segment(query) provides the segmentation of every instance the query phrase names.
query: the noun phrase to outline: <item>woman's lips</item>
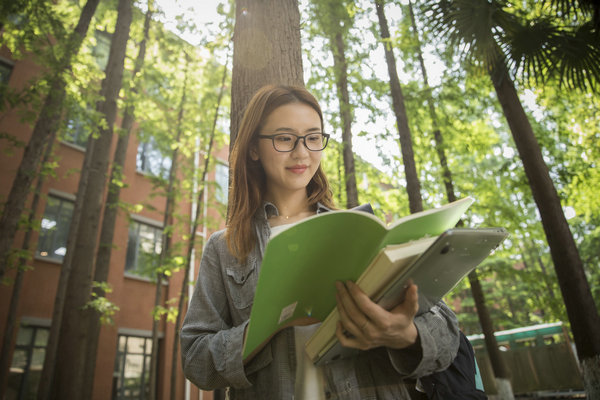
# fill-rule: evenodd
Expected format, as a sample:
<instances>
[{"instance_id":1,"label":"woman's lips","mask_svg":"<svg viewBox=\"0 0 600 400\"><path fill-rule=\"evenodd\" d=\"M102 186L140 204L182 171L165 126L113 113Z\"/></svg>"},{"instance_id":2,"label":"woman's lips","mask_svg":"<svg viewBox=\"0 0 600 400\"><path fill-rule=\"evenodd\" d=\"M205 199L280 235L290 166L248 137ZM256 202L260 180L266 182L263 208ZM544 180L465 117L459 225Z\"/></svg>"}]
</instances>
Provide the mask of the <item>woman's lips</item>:
<instances>
[{"instance_id":1,"label":"woman's lips","mask_svg":"<svg viewBox=\"0 0 600 400\"><path fill-rule=\"evenodd\" d=\"M287 169L291 172L297 174L301 174L305 172L308 168L308 166L306 165L293 165L295 166L287 167Z\"/></svg>"}]
</instances>

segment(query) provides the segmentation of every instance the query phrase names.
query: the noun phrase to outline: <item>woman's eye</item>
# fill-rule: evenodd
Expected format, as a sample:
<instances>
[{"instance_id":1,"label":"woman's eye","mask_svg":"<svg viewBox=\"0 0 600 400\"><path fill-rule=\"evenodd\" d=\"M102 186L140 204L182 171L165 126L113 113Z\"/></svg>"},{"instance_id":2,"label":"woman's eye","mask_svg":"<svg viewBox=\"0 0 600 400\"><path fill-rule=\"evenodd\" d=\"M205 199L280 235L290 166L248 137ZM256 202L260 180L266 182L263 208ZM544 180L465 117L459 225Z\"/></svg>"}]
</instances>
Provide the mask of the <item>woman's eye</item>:
<instances>
[{"instance_id":1,"label":"woman's eye","mask_svg":"<svg viewBox=\"0 0 600 400\"><path fill-rule=\"evenodd\" d=\"M275 139L280 142L288 142L293 140L291 136L289 135L278 135L280 136L276 136Z\"/></svg>"},{"instance_id":2,"label":"woman's eye","mask_svg":"<svg viewBox=\"0 0 600 400\"><path fill-rule=\"evenodd\" d=\"M308 141L313 142L317 142L321 141L321 136L320 134L316 134L314 135L310 135L307 137Z\"/></svg>"}]
</instances>

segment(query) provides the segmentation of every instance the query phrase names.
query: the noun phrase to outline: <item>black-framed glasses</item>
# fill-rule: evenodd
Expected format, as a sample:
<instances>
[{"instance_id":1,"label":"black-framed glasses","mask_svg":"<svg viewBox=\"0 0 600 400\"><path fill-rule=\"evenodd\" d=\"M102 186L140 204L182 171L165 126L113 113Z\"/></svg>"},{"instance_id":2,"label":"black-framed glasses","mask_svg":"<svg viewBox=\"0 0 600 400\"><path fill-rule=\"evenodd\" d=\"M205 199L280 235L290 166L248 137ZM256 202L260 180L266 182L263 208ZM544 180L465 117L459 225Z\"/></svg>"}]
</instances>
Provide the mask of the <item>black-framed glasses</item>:
<instances>
[{"instance_id":1,"label":"black-framed glasses","mask_svg":"<svg viewBox=\"0 0 600 400\"><path fill-rule=\"evenodd\" d=\"M305 147L311 151L321 151L327 146L330 135L323 133L314 133L303 136L296 135L291 133L282 133L278 134L266 135L259 134L258 137L262 139L271 139L275 150L279 152L290 152L294 150L301 139Z\"/></svg>"}]
</instances>

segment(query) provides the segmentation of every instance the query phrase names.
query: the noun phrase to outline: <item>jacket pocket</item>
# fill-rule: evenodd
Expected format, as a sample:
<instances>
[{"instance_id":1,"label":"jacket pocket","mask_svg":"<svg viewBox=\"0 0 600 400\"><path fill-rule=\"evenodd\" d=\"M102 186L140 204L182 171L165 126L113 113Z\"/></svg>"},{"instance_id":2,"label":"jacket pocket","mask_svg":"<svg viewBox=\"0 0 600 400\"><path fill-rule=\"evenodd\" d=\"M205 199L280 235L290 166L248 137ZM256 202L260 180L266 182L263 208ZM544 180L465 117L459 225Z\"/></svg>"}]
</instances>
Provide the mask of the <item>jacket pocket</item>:
<instances>
[{"instance_id":1,"label":"jacket pocket","mask_svg":"<svg viewBox=\"0 0 600 400\"><path fill-rule=\"evenodd\" d=\"M253 301L254 293L257 281L256 270L256 261L254 260L242 265L237 265L225 268L228 279L227 284L230 296L234 305L238 309L245 309L252 305Z\"/></svg>"}]
</instances>

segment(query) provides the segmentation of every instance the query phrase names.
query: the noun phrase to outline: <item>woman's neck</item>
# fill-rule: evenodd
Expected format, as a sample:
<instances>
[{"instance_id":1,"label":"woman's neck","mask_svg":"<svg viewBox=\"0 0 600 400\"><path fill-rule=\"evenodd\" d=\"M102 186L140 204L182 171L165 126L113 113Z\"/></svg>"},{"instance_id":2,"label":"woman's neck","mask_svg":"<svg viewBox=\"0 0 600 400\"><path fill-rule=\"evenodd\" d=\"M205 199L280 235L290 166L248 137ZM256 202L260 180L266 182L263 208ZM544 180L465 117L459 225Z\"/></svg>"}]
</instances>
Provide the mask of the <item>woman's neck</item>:
<instances>
[{"instance_id":1,"label":"woman's neck","mask_svg":"<svg viewBox=\"0 0 600 400\"><path fill-rule=\"evenodd\" d=\"M308 217L309 216L314 214L314 210L309 205L308 199L305 193L300 193L300 195L296 194L287 196L267 196L267 200L273 203L277 208L279 215L271 217L269 221L272 226L293 223Z\"/></svg>"}]
</instances>

